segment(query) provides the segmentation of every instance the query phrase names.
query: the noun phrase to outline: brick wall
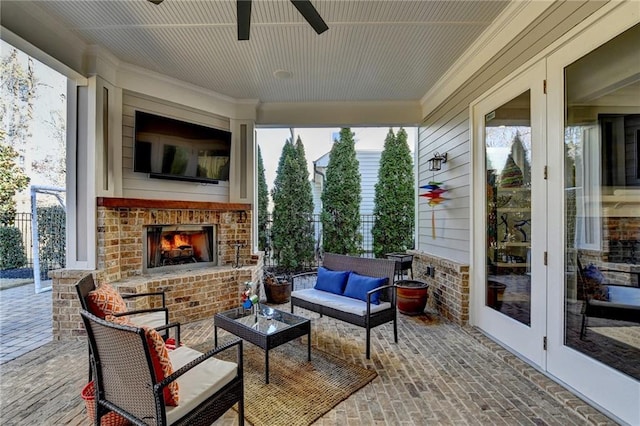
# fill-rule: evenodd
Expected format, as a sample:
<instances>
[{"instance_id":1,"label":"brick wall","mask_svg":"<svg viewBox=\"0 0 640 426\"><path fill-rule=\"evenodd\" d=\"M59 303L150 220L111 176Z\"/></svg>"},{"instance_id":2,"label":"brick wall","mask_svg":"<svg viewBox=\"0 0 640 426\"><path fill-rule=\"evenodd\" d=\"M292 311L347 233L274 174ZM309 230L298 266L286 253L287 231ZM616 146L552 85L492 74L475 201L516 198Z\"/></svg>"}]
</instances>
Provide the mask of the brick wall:
<instances>
[{"instance_id":1,"label":"brick wall","mask_svg":"<svg viewBox=\"0 0 640 426\"><path fill-rule=\"evenodd\" d=\"M84 327L79 313L80 305L75 287L75 284L90 271L82 270L72 270L65 269L61 270L56 270L49 273L53 281L52 288L52 316L53 340L69 340L78 339L85 335ZM94 279L97 277L94 272Z\"/></svg>"},{"instance_id":2,"label":"brick wall","mask_svg":"<svg viewBox=\"0 0 640 426\"><path fill-rule=\"evenodd\" d=\"M409 251L414 255L412 267L414 278L427 282L429 286L429 292L428 307L437 311L439 315L459 325L467 325L469 320L469 265L462 264L417 251ZM435 277L427 276L427 267L435 268Z\"/></svg>"},{"instance_id":3,"label":"brick wall","mask_svg":"<svg viewBox=\"0 0 640 426\"><path fill-rule=\"evenodd\" d=\"M110 282L143 274L143 242L145 226L154 225L192 224L197 225L212 225L217 227L217 262L218 266L232 265L236 258L236 243L241 244L240 253L240 264L248 264L251 257L251 210L231 211L185 209L129 208L122 207L118 208L99 206L97 213L97 248L98 254L97 265L99 270L104 271L105 279Z\"/></svg>"},{"instance_id":4,"label":"brick wall","mask_svg":"<svg viewBox=\"0 0 640 426\"><path fill-rule=\"evenodd\" d=\"M184 323L212 317L219 312L239 306L245 281L259 282L262 278L263 260L261 253L250 257L250 264L239 268L223 267L213 267L139 276L111 283L122 294L134 294L159 291L165 292L170 321ZM105 274L98 271L74 270L52 270L53 286L53 340L72 340L82 338L86 334L79 314L80 304L75 287L76 282L88 273L93 273L98 286L104 281ZM129 310L156 307L160 306L160 298L142 298L127 302Z\"/></svg>"},{"instance_id":5,"label":"brick wall","mask_svg":"<svg viewBox=\"0 0 640 426\"><path fill-rule=\"evenodd\" d=\"M184 323L213 317L215 313L239 306L245 281L258 282L262 281L263 255L251 253L251 206L234 204L111 199L106 201L99 200L97 210L97 271L59 269L52 272L53 322L53 340L70 340L82 338L86 335L79 312L80 304L74 284L88 273L93 273L97 286L106 281L123 294L134 294L159 291L165 292L170 321ZM150 225L170 225L174 224L212 225L217 227L217 266L199 267L143 274L143 249L144 227ZM159 307L161 299L142 298L127 302L129 310ZM236 244L240 244L239 261L240 267L236 268ZM176 208L157 208L159 202Z\"/></svg>"},{"instance_id":6,"label":"brick wall","mask_svg":"<svg viewBox=\"0 0 640 426\"><path fill-rule=\"evenodd\" d=\"M602 217L602 261L606 262L619 263L640 264L640 218L624 216L625 217L607 216Z\"/></svg>"}]
</instances>

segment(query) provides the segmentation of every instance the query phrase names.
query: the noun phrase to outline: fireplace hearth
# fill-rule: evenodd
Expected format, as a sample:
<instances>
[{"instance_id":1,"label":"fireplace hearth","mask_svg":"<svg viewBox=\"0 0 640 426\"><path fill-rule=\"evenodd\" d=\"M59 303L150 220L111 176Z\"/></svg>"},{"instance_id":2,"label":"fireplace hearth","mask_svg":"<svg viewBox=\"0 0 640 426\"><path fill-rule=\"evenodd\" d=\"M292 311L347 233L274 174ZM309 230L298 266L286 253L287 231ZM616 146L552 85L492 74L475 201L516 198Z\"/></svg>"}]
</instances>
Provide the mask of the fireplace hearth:
<instances>
[{"instance_id":1,"label":"fireplace hearth","mask_svg":"<svg viewBox=\"0 0 640 426\"><path fill-rule=\"evenodd\" d=\"M215 229L214 225L168 225L164 226L146 226L145 246L146 270L166 270L179 265L203 264L199 266L213 266L217 265L216 258Z\"/></svg>"}]
</instances>

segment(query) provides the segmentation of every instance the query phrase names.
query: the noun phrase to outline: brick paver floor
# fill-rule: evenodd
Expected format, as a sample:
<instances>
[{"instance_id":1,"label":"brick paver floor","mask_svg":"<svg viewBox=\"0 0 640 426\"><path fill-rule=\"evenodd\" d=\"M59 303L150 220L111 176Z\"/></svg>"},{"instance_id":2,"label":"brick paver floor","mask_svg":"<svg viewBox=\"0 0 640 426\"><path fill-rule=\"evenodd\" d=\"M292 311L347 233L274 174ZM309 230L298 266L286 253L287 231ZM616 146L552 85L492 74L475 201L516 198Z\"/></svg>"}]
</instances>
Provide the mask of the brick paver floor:
<instances>
[{"instance_id":1,"label":"brick paver floor","mask_svg":"<svg viewBox=\"0 0 640 426\"><path fill-rule=\"evenodd\" d=\"M608 418L471 327L460 327L431 315L412 317L399 315L399 344L394 344L392 327L389 323L372 330L372 355L370 360L365 360L364 349L365 333L363 329L297 308L296 313L312 318L312 348L323 350L348 361L377 371L378 377L319 419L315 425L556 425L616 424ZM53 341L1 365L0 366L0 425L47 424L89 424L80 392L87 379L87 347L84 341L63 342ZM213 327L211 319L183 325L183 342L193 345L213 341ZM228 412L215 425L236 425L235 412ZM223 333L220 338L233 337Z\"/></svg>"},{"instance_id":2,"label":"brick paver floor","mask_svg":"<svg viewBox=\"0 0 640 426\"><path fill-rule=\"evenodd\" d=\"M35 294L34 289L34 283L0 290L0 364L5 363L52 341L52 291Z\"/></svg>"}]
</instances>

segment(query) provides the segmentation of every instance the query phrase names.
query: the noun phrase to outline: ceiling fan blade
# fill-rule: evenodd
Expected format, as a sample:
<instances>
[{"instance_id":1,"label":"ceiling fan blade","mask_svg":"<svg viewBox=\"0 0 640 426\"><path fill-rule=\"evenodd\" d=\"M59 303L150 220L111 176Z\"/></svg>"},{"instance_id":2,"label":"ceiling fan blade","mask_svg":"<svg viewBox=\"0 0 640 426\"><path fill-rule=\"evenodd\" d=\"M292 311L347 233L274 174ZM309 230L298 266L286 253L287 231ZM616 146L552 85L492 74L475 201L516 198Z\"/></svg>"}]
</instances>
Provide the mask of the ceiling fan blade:
<instances>
[{"instance_id":1,"label":"ceiling fan blade","mask_svg":"<svg viewBox=\"0 0 640 426\"><path fill-rule=\"evenodd\" d=\"M237 24L238 40L249 40L250 31L251 13L252 0L237 0Z\"/></svg>"},{"instance_id":2,"label":"ceiling fan blade","mask_svg":"<svg viewBox=\"0 0 640 426\"><path fill-rule=\"evenodd\" d=\"M310 1L311 0L290 0L291 2L319 35L329 29L327 25Z\"/></svg>"},{"instance_id":3,"label":"ceiling fan blade","mask_svg":"<svg viewBox=\"0 0 640 426\"><path fill-rule=\"evenodd\" d=\"M158 5L164 1L162 0L147 0L150 2L156 5Z\"/></svg>"}]
</instances>

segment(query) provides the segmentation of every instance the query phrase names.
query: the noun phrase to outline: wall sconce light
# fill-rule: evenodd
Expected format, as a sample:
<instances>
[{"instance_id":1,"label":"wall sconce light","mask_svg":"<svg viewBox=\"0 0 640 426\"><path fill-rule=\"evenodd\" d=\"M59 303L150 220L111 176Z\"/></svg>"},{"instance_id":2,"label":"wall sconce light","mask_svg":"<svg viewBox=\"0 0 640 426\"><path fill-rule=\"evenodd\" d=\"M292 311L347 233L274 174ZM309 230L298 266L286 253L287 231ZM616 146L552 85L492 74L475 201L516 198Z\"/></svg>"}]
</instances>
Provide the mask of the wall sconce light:
<instances>
[{"instance_id":1,"label":"wall sconce light","mask_svg":"<svg viewBox=\"0 0 640 426\"><path fill-rule=\"evenodd\" d=\"M428 160L428 170L431 171L437 171L441 170L442 163L443 164L447 162L447 160L448 154L446 153L442 154L442 155L437 152L435 152L433 157L432 158Z\"/></svg>"}]
</instances>

